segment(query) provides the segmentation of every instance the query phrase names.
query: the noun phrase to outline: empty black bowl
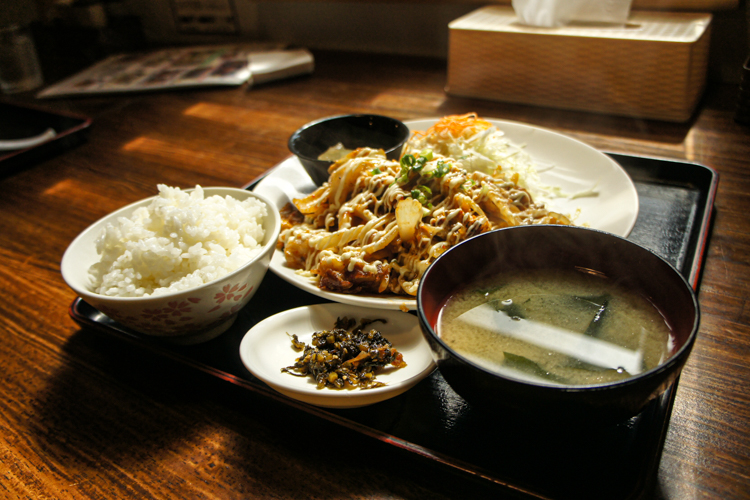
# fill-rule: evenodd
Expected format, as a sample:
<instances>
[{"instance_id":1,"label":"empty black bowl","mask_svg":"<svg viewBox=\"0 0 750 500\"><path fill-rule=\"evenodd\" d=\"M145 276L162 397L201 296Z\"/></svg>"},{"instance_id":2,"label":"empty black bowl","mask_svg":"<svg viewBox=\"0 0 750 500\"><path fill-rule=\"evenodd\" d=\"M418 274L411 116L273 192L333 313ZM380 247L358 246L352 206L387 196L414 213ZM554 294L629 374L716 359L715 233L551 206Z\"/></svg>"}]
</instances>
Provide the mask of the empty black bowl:
<instances>
[{"instance_id":1,"label":"empty black bowl","mask_svg":"<svg viewBox=\"0 0 750 500\"><path fill-rule=\"evenodd\" d=\"M288 142L289 150L296 155L316 185L321 185L329 179L328 168L334 162L317 159L318 157L332 147L341 142L346 149L352 150L362 147L367 147L384 150L389 159L398 160L404 145L410 134L408 127L401 121L386 116L363 114L352 114L325 118L304 125L291 136Z\"/></svg>"},{"instance_id":2,"label":"empty black bowl","mask_svg":"<svg viewBox=\"0 0 750 500\"><path fill-rule=\"evenodd\" d=\"M428 269L422 277L417 297L418 316L424 336L430 344L438 368L449 385L471 405L497 411L511 411L534 416L575 421L606 421L627 419L640 413L648 403L662 394L677 378L689 355L697 335L699 323L699 308L694 291L681 274L665 260L649 250L623 238L598 230L569 226L519 226L485 233L458 244L440 256ZM671 329L672 346L665 360L656 367L621 381L591 385L560 385L526 380L501 374L484 368L453 350L437 333L438 317L447 300L465 283L477 277L502 276L504 272L524 269L563 269L583 271L617 283L647 298L659 311Z\"/></svg>"}]
</instances>

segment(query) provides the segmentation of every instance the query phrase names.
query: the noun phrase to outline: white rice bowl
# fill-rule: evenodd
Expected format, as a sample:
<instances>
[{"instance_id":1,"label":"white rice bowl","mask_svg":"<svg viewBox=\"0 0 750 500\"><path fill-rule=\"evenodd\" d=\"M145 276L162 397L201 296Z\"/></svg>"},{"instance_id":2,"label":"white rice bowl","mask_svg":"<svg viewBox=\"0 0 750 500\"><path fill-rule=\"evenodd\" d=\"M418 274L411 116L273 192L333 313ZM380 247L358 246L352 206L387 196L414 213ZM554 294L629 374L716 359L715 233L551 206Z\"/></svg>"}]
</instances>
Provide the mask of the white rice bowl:
<instances>
[{"instance_id":1,"label":"white rice bowl","mask_svg":"<svg viewBox=\"0 0 750 500\"><path fill-rule=\"evenodd\" d=\"M225 187L209 187L183 191L159 185L160 194L125 206L90 225L71 242L62 258L60 268L63 279L78 297L103 314L100 321L112 320L135 332L181 344L192 344L210 340L230 327L239 312L252 298L266 275L281 227L281 216L267 197L244 189Z\"/></svg>"},{"instance_id":2,"label":"white rice bowl","mask_svg":"<svg viewBox=\"0 0 750 500\"><path fill-rule=\"evenodd\" d=\"M227 275L249 261L259 251L264 235L262 220L268 214L265 204L253 197L240 201L230 196L205 196L200 185L190 192L159 184L159 195L147 206L136 209L130 217L120 217L113 223L108 223L96 241L96 249L102 259L89 268L94 291L102 295L128 297L156 296L196 287Z\"/></svg>"}]
</instances>

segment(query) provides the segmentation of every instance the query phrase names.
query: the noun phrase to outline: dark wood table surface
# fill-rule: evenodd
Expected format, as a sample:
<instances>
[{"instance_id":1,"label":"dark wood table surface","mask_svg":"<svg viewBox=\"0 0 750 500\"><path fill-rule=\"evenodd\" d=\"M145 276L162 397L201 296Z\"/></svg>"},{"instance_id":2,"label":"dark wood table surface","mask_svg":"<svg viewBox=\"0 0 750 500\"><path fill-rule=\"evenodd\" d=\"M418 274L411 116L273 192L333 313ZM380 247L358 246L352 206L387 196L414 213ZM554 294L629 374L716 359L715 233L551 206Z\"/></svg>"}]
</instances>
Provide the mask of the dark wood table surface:
<instances>
[{"instance_id":1,"label":"dark wood table surface","mask_svg":"<svg viewBox=\"0 0 750 500\"><path fill-rule=\"evenodd\" d=\"M427 499L501 496L505 492L437 470L427 461L395 453L392 447L97 331L79 327L68 314L75 295L60 277L60 259L68 244L88 225L121 206L154 194L157 182L182 187L222 185L241 187L289 156L286 139L302 124L324 116L366 111L407 120L475 111L482 116L521 121L566 133L605 151L683 160L710 166L720 174L712 232L699 291L702 319L699 337L679 383L655 487L646 498L750 498L750 128L733 120L738 87L711 84L694 118L684 125L449 97L445 93L445 61L366 55L317 53L315 74L252 88L181 91L40 101L24 95L6 99L89 116L93 121L83 143L0 176L0 322L0 497L29 499L136 498L182 499L299 498L384 498Z\"/></svg>"}]
</instances>

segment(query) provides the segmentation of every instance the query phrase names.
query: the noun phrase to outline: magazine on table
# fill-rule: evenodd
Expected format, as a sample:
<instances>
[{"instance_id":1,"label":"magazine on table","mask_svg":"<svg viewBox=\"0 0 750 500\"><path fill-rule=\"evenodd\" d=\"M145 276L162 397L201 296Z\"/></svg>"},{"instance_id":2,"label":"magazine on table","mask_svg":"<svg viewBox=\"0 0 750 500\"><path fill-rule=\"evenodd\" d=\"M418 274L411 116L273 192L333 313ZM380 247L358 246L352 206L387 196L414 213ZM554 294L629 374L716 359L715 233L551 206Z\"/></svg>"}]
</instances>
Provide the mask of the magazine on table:
<instances>
[{"instance_id":1,"label":"magazine on table","mask_svg":"<svg viewBox=\"0 0 750 500\"><path fill-rule=\"evenodd\" d=\"M249 85L310 73L314 70L314 57L305 49L290 49L274 44L228 44L220 45L167 48L137 53L113 55L70 77L46 88L37 94L37 98L171 89L188 87Z\"/></svg>"}]
</instances>

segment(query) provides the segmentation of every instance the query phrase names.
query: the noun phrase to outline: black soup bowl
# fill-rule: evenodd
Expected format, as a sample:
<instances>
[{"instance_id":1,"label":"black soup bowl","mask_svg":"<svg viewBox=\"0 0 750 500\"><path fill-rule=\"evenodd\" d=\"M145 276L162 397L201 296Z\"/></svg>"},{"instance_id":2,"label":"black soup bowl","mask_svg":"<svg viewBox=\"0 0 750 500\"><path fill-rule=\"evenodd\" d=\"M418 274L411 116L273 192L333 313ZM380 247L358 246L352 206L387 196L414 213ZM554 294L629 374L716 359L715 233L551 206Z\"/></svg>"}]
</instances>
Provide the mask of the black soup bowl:
<instances>
[{"instance_id":1,"label":"black soup bowl","mask_svg":"<svg viewBox=\"0 0 750 500\"><path fill-rule=\"evenodd\" d=\"M451 248L434 261L422 277L417 296L418 316L423 333L430 345L439 370L448 384L472 406L524 416L584 422L602 422L623 421L641 413L648 403L663 394L678 377L690 353L698 332L700 312L696 296L691 286L671 264L648 249L616 235L584 227L540 225L506 228L478 235ZM565 270L593 276L633 292L653 305L670 330L668 347L659 364L624 379L576 385L558 379L551 382L541 377L528 379L507 370L498 370L470 355L459 353L441 335L439 320L448 300L474 280L485 278L501 280L512 271L542 272ZM479 315L496 325L497 304L508 304L499 300L489 309L467 309L466 321L475 324ZM528 360L502 350L502 363ZM523 326L522 336L532 331L528 326ZM524 325L533 324L512 317ZM600 316L592 313L592 320Z\"/></svg>"},{"instance_id":2,"label":"black soup bowl","mask_svg":"<svg viewBox=\"0 0 750 500\"><path fill-rule=\"evenodd\" d=\"M288 148L299 160L314 182L319 186L328 180L328 168L334 162L317 159L330 148L340 143L347 149L352 150L362 147L367 147L384 150L390 160L399 160L403 147L410 135L409 129L403 122L386 116L366 114L352 114L324 118L304 125L291 136L288 142Z\"/></svg>"}]
</instances>

